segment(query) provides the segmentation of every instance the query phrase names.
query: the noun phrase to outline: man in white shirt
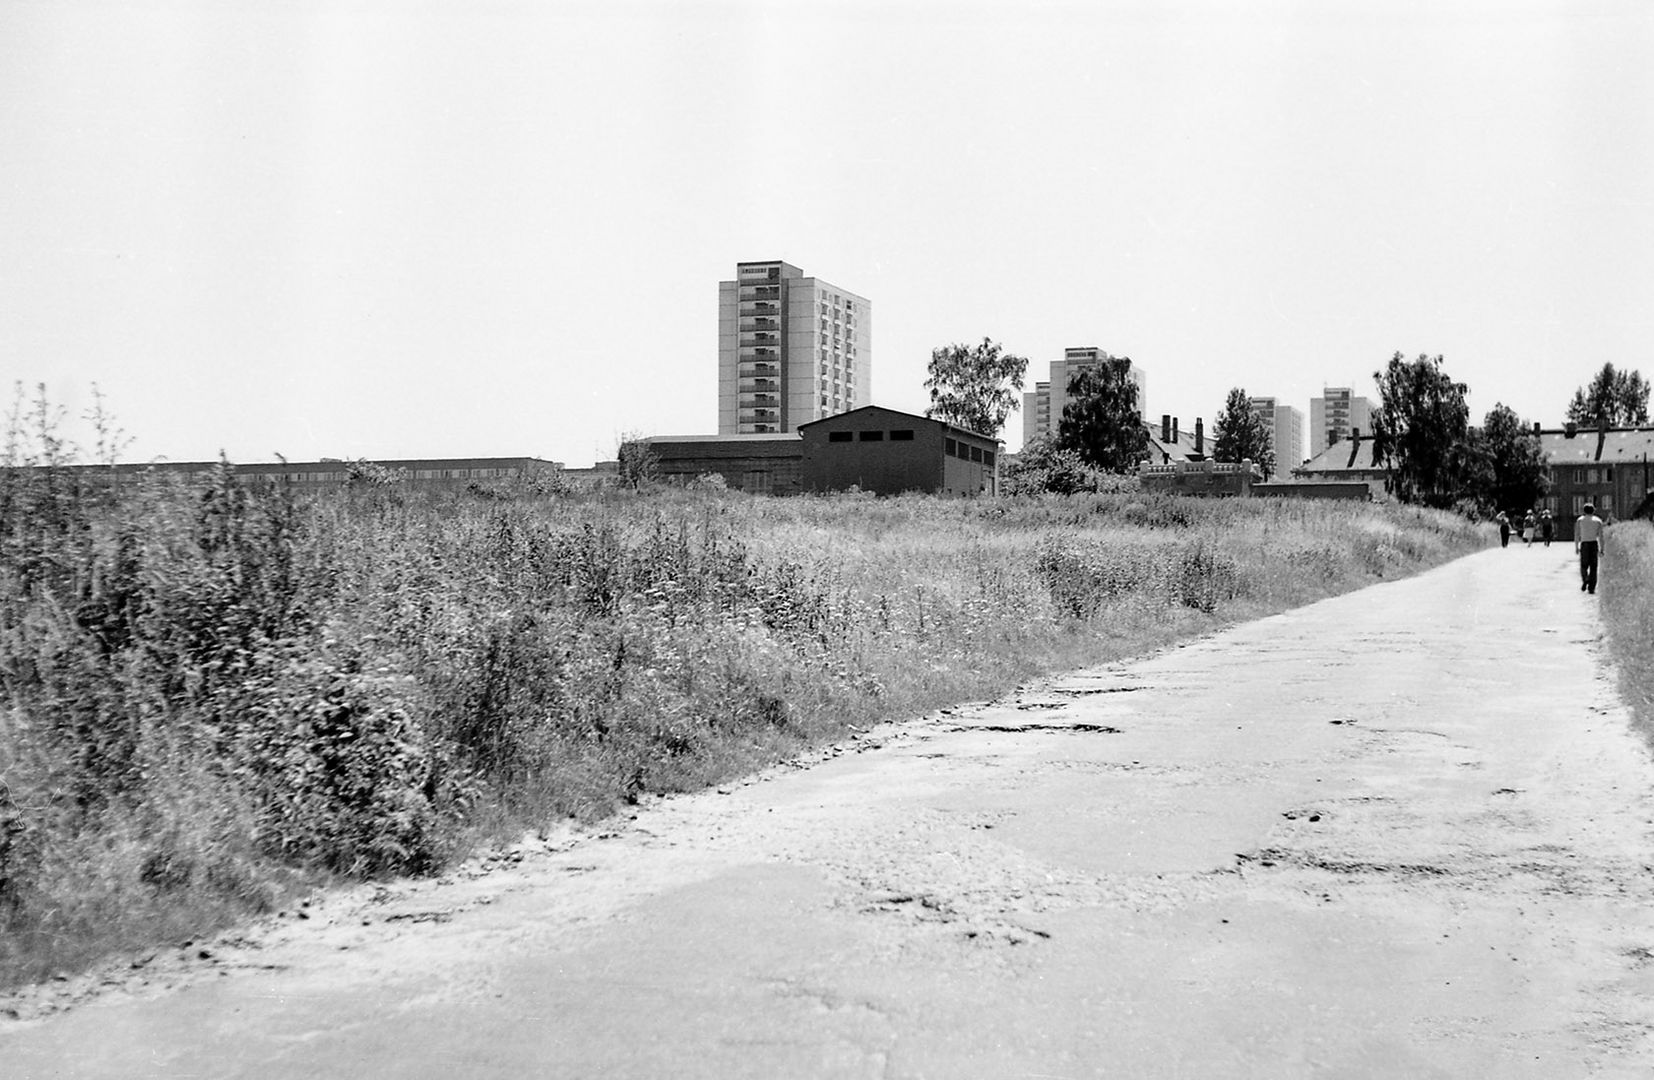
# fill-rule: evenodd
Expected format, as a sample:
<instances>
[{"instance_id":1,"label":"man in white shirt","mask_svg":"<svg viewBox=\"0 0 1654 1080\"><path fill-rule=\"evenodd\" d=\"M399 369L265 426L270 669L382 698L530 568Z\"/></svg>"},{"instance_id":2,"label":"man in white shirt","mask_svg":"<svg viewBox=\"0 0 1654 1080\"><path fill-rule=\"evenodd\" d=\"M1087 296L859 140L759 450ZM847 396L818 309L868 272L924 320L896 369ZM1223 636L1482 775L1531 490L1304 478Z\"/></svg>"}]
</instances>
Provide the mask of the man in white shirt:
<instances>
[{"instance_id":1,"label":"man in white shirt","mask_svg":"<svg viewBox=\"0 0 1654 1080\"><path fill-rule=\"evenodd\" d=\"M1603 533L1603 521L1595 515L1593 505L1588 503L1583 506L1583 513L1575 522L1574 535L1576 551L1579 557L1582 582L1581 590L1594 595L1597 582L1599 557Z\"/></svg>"}]
</instances>

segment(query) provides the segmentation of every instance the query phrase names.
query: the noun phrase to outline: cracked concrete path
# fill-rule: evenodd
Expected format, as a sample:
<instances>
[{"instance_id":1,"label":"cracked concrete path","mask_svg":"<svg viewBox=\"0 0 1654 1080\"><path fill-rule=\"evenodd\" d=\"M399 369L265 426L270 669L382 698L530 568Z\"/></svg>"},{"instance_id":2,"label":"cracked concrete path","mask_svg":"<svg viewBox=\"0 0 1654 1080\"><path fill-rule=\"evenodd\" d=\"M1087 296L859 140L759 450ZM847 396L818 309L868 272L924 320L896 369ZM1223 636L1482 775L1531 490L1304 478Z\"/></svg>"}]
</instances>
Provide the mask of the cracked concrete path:
<instances>
[{"instance_id":1,"label":"cracked concrete path","mask_svg":"<svg viewBox=\"0 0 1654 1080\"><path fill-rule=\"evenodd\" d=\"M338 896L291 920L151 961L70 1010L0 1025L0 1072L14 1080L53 1077L886 1077L1647 1077L1654 1054L1654 774L1603 665L1594 597L1579 594L1568 549L1493 549L1424 574L1239 627L1135 663L1069 675L992 705L962 708L866 734L807 770L781 768L721 791L655 802L608 830L524 846L492 870Z\"/></svg>"}]
</instances>

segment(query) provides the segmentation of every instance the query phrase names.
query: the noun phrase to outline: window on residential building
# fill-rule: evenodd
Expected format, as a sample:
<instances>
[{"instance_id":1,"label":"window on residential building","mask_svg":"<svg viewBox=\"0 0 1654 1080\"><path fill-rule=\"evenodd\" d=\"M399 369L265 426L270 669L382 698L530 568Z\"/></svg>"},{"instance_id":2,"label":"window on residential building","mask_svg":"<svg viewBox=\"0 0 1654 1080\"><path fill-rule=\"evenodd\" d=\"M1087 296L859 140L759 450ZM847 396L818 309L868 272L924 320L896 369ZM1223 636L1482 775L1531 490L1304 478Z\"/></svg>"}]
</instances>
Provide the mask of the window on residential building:
<instances>
[{"instance_id":1,"label":"window on residential building","mask_svg":"<svg viewBox=\"0 0 1654 1080\"><path fill-rule=\"evenodd\" d=\"M853 440L853 433L848 431L834 431L828 433L828 442L849 442Z\"/></svg>"},{"instance_id":2,"label":"window on residential building","mask_svg":"<svg viewBox=\"0 0 1654 1080\"><path fill-rule=\"evenodd\" d=\"M859 436L860 441L884 441L884 432L881 430L860 431Z\"/></svg>"},{"instance_id":3,"label":"window on residential building","mask_svg":"<svg viewBox=\"0 0 1654 1080\"><path fill-rule=\"evenodd\" d=\"M1613 510L1614 498L1612 494L1602 494L1597 501L1596 508L1598 516L1605 517L1611 514Z\"/></svg>"},{"instance_id":4,"label":"window on residential building","mask_svg":"<svg viewBox=\"0 0 1654 1080\"><path fill-rule=\"evenodd\" d=\"M983 460L983 452L980 447L972 446L970 449L970 460L980 464Z\"/></svg>"},{"instance_id":5,"label":"window on residential building","mask_svg":"<svg viewBox=\"0 0 1654 1080\"><path fill-rule=\"evenodd\" d=\"M991 466L995 464L995 454L991 451L984 451L983 458L985 464Z\"/></svg>"},{"instance_id":6,"label":"window on residential building","mask_svg":"<svg viewBox=\"0 0 1654 1080\"><path fill-rule=\"evenodd\" d=\"M950 456L957 456L957 444L954 439L948 438L945 441L945 453Z\"/></svg>"},{"instance_id":7,"label":"window on residential building","mask_svg":"<svg viewBox=\"0 0 1654 1080\"><path fill-rule=\"evenodd\" d=\"M1571 512L1576 515L1582 514L1584 506L1587 500L1585 496L1581 494L1575 494L1572 499L1573 506Z\"/></svg>"},{"instance_id":8,"label":"window on residential building","mask_svg":"<svg viewBox=\"0 0 1654 1080\"><path fill-rule=\"evenodd\" d=\"M913 441L914 437L914 431L910 429L897 429L890 432L890 437L891 441Z\"/></svg>"}]
</instances>

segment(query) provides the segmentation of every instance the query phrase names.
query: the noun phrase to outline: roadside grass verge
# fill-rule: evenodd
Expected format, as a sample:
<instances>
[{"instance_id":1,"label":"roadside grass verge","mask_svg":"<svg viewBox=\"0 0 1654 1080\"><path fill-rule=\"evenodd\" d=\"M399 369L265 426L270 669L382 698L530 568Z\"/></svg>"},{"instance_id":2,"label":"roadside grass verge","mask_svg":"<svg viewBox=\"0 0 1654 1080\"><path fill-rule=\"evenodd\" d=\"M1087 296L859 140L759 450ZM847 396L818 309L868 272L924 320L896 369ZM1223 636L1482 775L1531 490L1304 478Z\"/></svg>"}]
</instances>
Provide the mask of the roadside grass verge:
<instances>
[{"instance_id":1,"label":"roadside grass verge","mask_svg":"<svg viewBox=\"0 0 1654 1080\"><path fill-rule=\"evenodd\" d=\"M1600 574L1600 599L1610 650L1618 668L1621 692L1633 711L1635 725L1649 745L1654 746L1654 522L1633 521L1615 524L1606 531Z\"/></svg>"},{"instance_id":2,"label":"roadside grass verge","mask_svg":"<svg viewBox=\"0 0 1654 1080\"><path fill-rule=\"evenodd\" d=\"M1136 493L992 500L843 496L768 499L715 490L565 492L541 485L429 494L378 479L315 498L245 481L227 465L194 486L157 474L120 487L46 463L0 472L0 986L79 969L112 952L199 936L328 882L440 871L475 847L570 818L593 821L645 795L697 789L840 738L851 728L1000 694L1029 677L1135 655L1212 629L1436 565L1485 543L1485 534L1451 515L1389 505L1177 498Z\"/></svg>"}]
</instances>

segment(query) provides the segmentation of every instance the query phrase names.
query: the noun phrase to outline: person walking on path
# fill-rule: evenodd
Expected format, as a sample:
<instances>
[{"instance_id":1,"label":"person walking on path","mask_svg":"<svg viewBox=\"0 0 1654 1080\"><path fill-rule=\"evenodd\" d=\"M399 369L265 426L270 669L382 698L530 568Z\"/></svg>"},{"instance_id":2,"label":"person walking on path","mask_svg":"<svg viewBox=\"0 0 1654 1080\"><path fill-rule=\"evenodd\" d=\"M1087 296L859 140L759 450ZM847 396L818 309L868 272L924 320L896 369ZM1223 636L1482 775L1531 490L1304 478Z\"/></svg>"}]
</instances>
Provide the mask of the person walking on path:
<instances>
[{"instance_id":1,"label":"person walking on path","mask_svg":"<svg viewBox=\"0 0 1654 1080\"><path fill-rule=\"evenodd\" d=\"M1597 583L1598 567L1603 531L1603 521L1595 515L1593 504L1588 503L1583 506L1583 514L1576 520L1574 534L1576 550L1579 557L1582 582L1581 590L1594 595Z\"/></svg>"},{"instance_id":2,"label":"person walking on path","mask_svg":"<svg viewBox=\"0 0 1654 1080\"><path fill-rule=\"evenodd\" d=\"M1523 523L1523 530L1524 542L1530 545L1537 537L1537 517L1531 508L1525 515Z\"/></svg>"},{"instance_id":3,"label":"person walking on path","mask_svg":"<svg viewBox=\"0 0 1654 1080\"><path fill-rule=\"evenodd\" d=\"M1508 516L1504 511L1500 511L1496 518L1498 524L1501 543L1501 548L1508 547L1511 530L1511 525Z\"/></svg>"},{"instance_id":4,"label":"person walking on path","mask_svg":"<svg viewBox=\"0 0 1654 1080\"><path fill-rule=\"evenodd\" d=\"M1548 509L1542 512L1540 523L1540 529L1545 547L1549 547L1553 538L1555 524L1550 511Z\"/></svg>"}]
</instances>

